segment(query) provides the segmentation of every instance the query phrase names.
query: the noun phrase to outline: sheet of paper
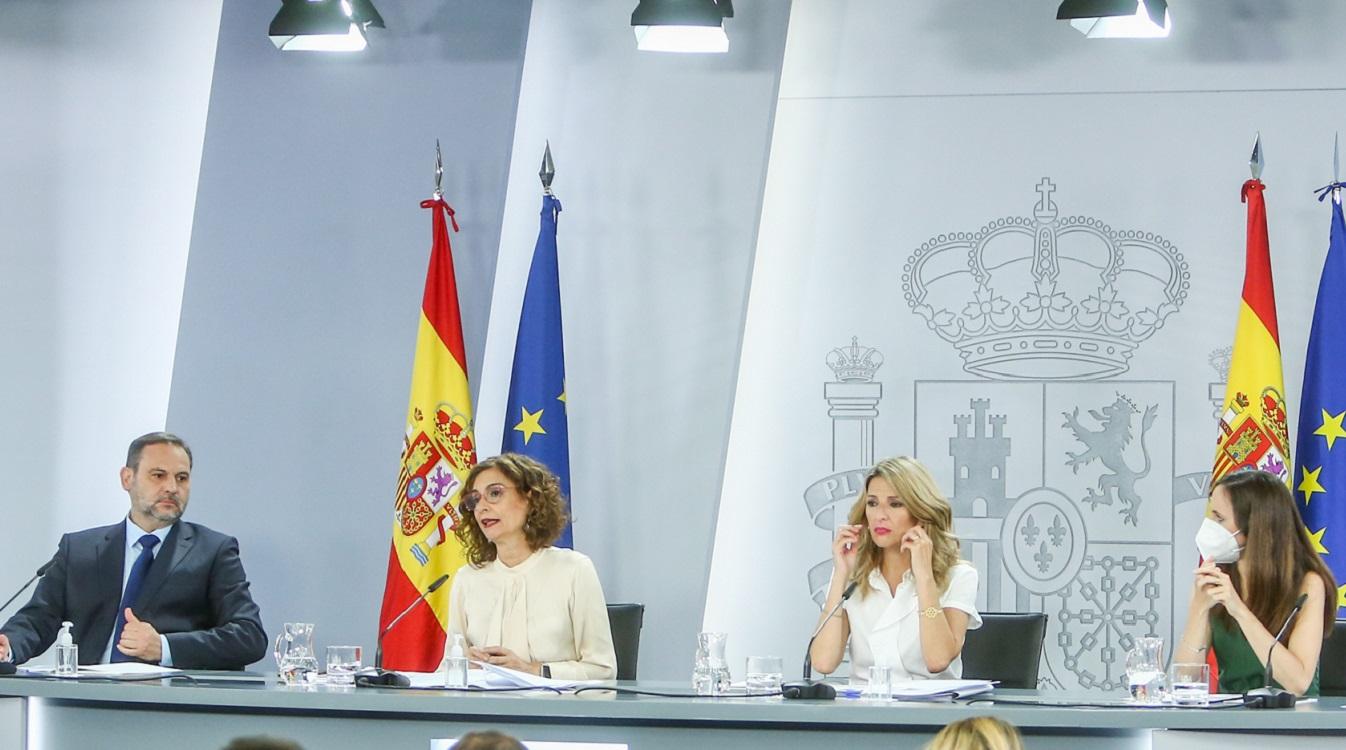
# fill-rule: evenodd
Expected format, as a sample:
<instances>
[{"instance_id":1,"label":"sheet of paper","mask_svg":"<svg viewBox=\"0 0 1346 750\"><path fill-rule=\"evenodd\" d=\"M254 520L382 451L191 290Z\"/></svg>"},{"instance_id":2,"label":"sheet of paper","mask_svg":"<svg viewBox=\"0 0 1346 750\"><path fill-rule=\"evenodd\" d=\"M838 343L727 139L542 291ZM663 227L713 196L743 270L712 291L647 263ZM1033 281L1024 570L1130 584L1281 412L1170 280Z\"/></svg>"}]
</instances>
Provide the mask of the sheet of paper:
<instances>
[{"instance_id":1,"label":"sheet of paper","mask_svg":"<svg viewBox=\"0 0 1346 750\"><path fill-rule=\"evenodd\" d=\"M76 675L62 675L61 679L146 679L168 677L184 674L182 670L137 662L125 662L121 663L80 666ZM54 676L54 667L49 664L30 667L20 667L20 673L33 675Z\"/></svg>"},{"instance_id":2,"label":"sheet of paper","mask_svg":"<svg viewBox=\"0 0 1346 750\"><path fill-rule=\"evenodd\" d=\"M488 681L491 686L536 687L562 689L605 684L602 680L567 680L555 678L546 678L496 665L482 664L483 670L488 673Z\"/></svg>"},{"instance_id":3,"label":"sheet of paper","mask_svg":"<svg viewBox=\"0 0 1346 750\"><path fill-rule=\"evenodd\" d=\"M573 681L543 678L538 676L493 665L484 665L484 668L469 668L468 677L469 686L479 688L538 687L565 689L586 685L602 684L602 681ZM443 671L436 672L402 672L410 681L410 686L414 688L445 688Z\"/></svg>"}]
</instances>

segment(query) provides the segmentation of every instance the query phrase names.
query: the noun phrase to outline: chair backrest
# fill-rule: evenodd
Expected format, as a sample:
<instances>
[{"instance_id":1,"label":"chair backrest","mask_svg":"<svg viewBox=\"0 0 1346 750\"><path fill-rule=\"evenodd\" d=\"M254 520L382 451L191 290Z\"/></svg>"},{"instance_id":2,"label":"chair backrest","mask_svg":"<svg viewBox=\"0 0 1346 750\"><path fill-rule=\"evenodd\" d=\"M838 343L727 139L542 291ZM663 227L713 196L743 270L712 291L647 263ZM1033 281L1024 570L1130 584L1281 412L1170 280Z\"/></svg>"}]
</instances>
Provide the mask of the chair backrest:
<instances>
[{"instance_id":1,"label":"chair backrest","mask_svg":"<svg viewBox=\"0 0 1346 750\"><path fill-rule=\"evenodd\" d=\"M1319 670L1320 694L1324 696L1346 696L1346 620L1337 620L1331 633L1323 645L1319 662Z\"/></svg>"},{"instance_id":2,"label":"chair backrest","mask_svg":"<svg viewBox=\"0 0 1346 750\"><path fill-rule=\"evenodd\" d=\"M979 629L967 631L962 653L964 678L997 680L1000 687L1032 689L1037 688L1040 661L1048 616L1044 613L981 613L983 624Z\"/></svg>"},{"instance_id":3,"label":"chair backrest","mask_svg":"<svg viewBox=\"0 0 1346 750\"><path fill-rule=\"evenodd\" d=\"M608 614L616 658L617 680L636 680L640 638L643 621L644 605L637 603L607 604Z\"/></svg>"}]
</instances>

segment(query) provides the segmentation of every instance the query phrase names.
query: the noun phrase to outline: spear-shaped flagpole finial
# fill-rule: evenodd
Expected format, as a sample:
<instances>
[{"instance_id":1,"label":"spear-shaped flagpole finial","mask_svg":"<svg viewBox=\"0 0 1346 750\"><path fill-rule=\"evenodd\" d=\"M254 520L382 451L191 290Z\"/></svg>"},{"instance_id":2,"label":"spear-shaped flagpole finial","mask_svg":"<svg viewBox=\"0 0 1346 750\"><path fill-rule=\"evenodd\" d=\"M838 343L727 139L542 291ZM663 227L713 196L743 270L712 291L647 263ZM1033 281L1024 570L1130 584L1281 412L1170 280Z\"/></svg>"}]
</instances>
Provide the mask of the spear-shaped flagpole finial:
<instances>
[{"instance_id":1,"label":"spear-shaped flagpole finial","mask_svg":"<svg viewBox=\"0 0 1346 750\"><path fill-rule=\"evenodd\" d=\"M439 139L436 139L435 185L433 195L435 199L442 199L442 176L443 172L442 163L442 156Z\"/></svg>"},{"instance_id":2,"label":"spear-shaped flagpole finial","mask_svg":"<svg viewBox=\"0 0 1346 750\"><path fill-rule=\"evenodd\" d=\"M551 186L555 175L555 169L548 139L546 144L539 174L544 193L548 195L552 194Z\"/></svg>"},{"instance_id":3,"label":"spear-shaped flagpole finial","mask_svg":"<svg viewBox=\"0 0 1346 750\"><path fill-rule=\"evenodd\" d=\"M1264 165L1264 160L1260 143L1260 130L1257 134L1249 162L1250 171L1254 180L1260 180Z\"/></svg>"},{"instance_id":4,"label":"spear-shaped flagpole finial","mask_svg":"<svg viewBox=\"0 0 1346 750\"><path fill-rule=\"evenodd\" d=\"M1334 145L1333 168L1333 180L1338 183L1341 181L1340 174L1339 143L1339 133L1334 132Z\"/></svg>"},{"instance_id":5,"label":"spear-shaped flagpole finial","mask_svg":"<svg viewBox=\"0 0 1346 750\"><path fill-rule=\"evenodd\" d=\"M1339 148L1339 133L1334 131L1333 177L1333 199L1337 204L1341 204L1341 186Z\"/></svg>"}]
</instances>

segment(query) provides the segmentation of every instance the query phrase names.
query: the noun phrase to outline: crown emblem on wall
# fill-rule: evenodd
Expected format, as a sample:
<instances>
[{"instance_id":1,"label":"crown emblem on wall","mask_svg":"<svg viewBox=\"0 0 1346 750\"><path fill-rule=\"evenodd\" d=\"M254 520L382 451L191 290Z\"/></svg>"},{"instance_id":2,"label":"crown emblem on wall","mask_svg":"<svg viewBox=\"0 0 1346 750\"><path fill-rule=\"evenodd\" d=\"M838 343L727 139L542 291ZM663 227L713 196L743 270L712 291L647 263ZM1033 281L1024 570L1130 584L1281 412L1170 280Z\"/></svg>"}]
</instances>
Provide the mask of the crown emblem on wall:
<instances>
[{"instance_id":1,"label":"crown emblem on wall","mask_svg":"<svg viewBox=\"0 0 1346 750\"><path fill-rule=\"evenodd\" d=\"M1155 333L1186 299L1189 282L1188 265L1172 243L1149 231L1117 231L1096 218L1075 216L1060 219L1052 195L1056 186L1046 177L1035 187L1040 196L1031 217L1009 217L996 220L977 231L942 234L920 245L904 267L903 288L909 306L936 334L956 347L968 372L994 379L1101 379L1125 372L1136 347Z\"/></svg>"},{"instance_id":2,"label":"crown emblem on wall","mask_svg":"<svg viewBox=\"0 0 1346 750\"><path fill-rule=\"evenodd\" d=\"M826 363L833 371L838 382L872 382L877 371L883 363L882 354L872 347L865 347L858 344L858 337L853 337L850 345L833 349L826 357Z\"/></svg>"}]
</instances>

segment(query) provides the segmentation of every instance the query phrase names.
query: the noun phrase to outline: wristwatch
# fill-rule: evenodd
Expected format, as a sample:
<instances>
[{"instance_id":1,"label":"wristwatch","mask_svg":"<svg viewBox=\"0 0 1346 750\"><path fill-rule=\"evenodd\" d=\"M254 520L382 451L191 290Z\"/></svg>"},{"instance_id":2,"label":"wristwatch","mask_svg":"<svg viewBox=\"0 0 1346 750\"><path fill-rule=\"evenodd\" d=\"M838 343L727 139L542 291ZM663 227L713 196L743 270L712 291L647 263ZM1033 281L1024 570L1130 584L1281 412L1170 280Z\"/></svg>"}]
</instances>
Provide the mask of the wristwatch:
<instances>
[{"instance_id":1,"label":"wristwatch","mask_svg":"<svg viewBox=\"0 0 1346 750\"><path fill-rule=\"evenodd\" d=\"M931 619L937 618L941 613L941 608L931 606L924 609L921 613L924 617Z\"/></svg>"}]
</instances>

